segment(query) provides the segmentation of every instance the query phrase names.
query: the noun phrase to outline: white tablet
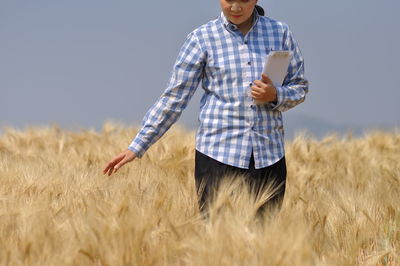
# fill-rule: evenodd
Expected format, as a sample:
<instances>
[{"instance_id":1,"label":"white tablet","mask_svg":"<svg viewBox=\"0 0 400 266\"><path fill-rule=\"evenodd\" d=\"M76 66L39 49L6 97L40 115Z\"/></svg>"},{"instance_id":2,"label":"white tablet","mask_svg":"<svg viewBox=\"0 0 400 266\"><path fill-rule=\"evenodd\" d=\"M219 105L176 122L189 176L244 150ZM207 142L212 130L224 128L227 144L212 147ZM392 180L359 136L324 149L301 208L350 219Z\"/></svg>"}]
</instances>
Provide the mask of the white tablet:
<instances>
[{"instance_id":1,"label":"white tablet","mask_svg":"<svg viewBox=\"0 0 400 266\"><path fill-rule=\"evenodd\" d=\"M263 72L270 78L274 85L275 86L281 86L287 74L290 61L292 57L292 52L290 51L285 51L281 50L283 51L271 51L266 57L266 59Z\"/></svg>"},{"instance_id":2,"label":"white tablet","mask_svg":"<svg viewBox=\"0 0 400 266\"><path fill-rule=\"evenodd\" d=\"M292 57L292 51L276 50L278 51L271 51L266 57L263 73L267 75L271 80L274 86L281 86L287 74L290 61ZM256 104L264 104L264 102L255 101Z\"/></svg>"}]
</instances>

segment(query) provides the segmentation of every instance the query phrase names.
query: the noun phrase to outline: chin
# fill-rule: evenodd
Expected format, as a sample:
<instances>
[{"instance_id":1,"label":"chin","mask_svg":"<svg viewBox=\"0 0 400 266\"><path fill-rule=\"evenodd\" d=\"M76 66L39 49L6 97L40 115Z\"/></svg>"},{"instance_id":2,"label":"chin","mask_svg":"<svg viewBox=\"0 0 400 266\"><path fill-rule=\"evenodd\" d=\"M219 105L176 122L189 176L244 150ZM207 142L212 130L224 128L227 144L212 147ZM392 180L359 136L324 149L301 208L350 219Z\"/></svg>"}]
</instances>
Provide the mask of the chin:
<instances>
[{"instance_id":1,"label":"chin","mask_svg":"<svg viewBox=\"0 0 400 266\"><path fill-rule=\"evenodd\" d=\"M233 24L238 25L242 24L244 22L240 19L231 18L230 20Z\"/></svg>"}]
</instances>

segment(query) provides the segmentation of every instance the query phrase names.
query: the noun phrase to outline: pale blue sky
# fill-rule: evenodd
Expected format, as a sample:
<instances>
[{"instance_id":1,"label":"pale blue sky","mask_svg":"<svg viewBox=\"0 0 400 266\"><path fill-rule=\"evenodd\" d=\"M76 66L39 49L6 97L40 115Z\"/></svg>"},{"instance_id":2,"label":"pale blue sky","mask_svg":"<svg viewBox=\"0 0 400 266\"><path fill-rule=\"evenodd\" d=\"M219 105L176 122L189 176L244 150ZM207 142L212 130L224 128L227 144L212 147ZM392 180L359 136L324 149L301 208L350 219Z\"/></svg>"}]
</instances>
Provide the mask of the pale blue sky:
<instances>
[{"instance_id":1,"label":"pale blue sky","mask_svg":"<svg viewBox=\"0 0 400 266\"><path fill-rule=\"evenodd\" d=\"M135 1L73 0L58 1L42 0L28 1L0 0L0 126L6 125L20 127L31 125L46 125L55 123L67 128L86 127L100 128L104 121L111 120L137 125L148 110L165 88L175 59L186 36L190 31L216 17L220 12L218 0L185 1L171 0ZM400 125L400 88L398 79L400 36L398 12L400 8L400 1L390 0L341 0L331 1L265 0L259 2L271 17L288 23L298 41L305 59L306 75L310 82L310 92L305 103L284 114L285 124L290 135L299 128L304 127L320 135L332 131L352 127L356 129L374 127L389 128ZM198 103L202 92L200 87L179 122L194 129L197 125Z\"/></svg>"}]
</instances>

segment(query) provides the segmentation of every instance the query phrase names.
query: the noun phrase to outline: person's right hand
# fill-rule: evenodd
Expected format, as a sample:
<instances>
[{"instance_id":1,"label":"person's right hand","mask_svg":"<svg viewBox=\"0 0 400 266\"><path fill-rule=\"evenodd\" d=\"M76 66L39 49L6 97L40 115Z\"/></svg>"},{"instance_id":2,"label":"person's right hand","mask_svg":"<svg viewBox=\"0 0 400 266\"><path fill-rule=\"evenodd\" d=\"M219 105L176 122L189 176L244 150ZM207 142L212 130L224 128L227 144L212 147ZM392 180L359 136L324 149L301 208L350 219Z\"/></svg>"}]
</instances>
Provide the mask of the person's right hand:
<instances>
[{"instance_id":1,"label":"person's right hand","mask_svg":"<svg viewBox=\"0 0 400 266\"><path fill-rule=\"evenodd\" d=\"M130 150L128 149L119 154L107 163L107 164L103 170L103 174L109 173L108 174L108 176L111 176L112 173L115 172L114 173L118 171L118 169L127 163L132 161L136 158L136 154Z\"/></svg>"}]
</instances>

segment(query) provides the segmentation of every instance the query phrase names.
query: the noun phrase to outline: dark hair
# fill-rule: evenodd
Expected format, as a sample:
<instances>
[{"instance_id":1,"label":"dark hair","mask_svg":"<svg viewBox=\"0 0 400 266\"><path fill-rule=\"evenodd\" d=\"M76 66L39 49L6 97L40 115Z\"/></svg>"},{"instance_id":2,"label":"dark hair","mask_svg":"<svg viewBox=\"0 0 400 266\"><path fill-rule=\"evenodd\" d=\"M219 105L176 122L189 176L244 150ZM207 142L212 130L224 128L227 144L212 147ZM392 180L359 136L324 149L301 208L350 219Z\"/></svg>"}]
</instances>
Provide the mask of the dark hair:
<instances>
[{"instance_id":1,"label":"dark hair","mask_svg":"<svg viewBox=\"0 0 400 266\"><path fill-rule=\"evenodd\" d=\"M264 10L261 6L257 5L256 4L255 8L259 14L259 15L264 16L265 14Z\"/></svg>"}]
</instances>

